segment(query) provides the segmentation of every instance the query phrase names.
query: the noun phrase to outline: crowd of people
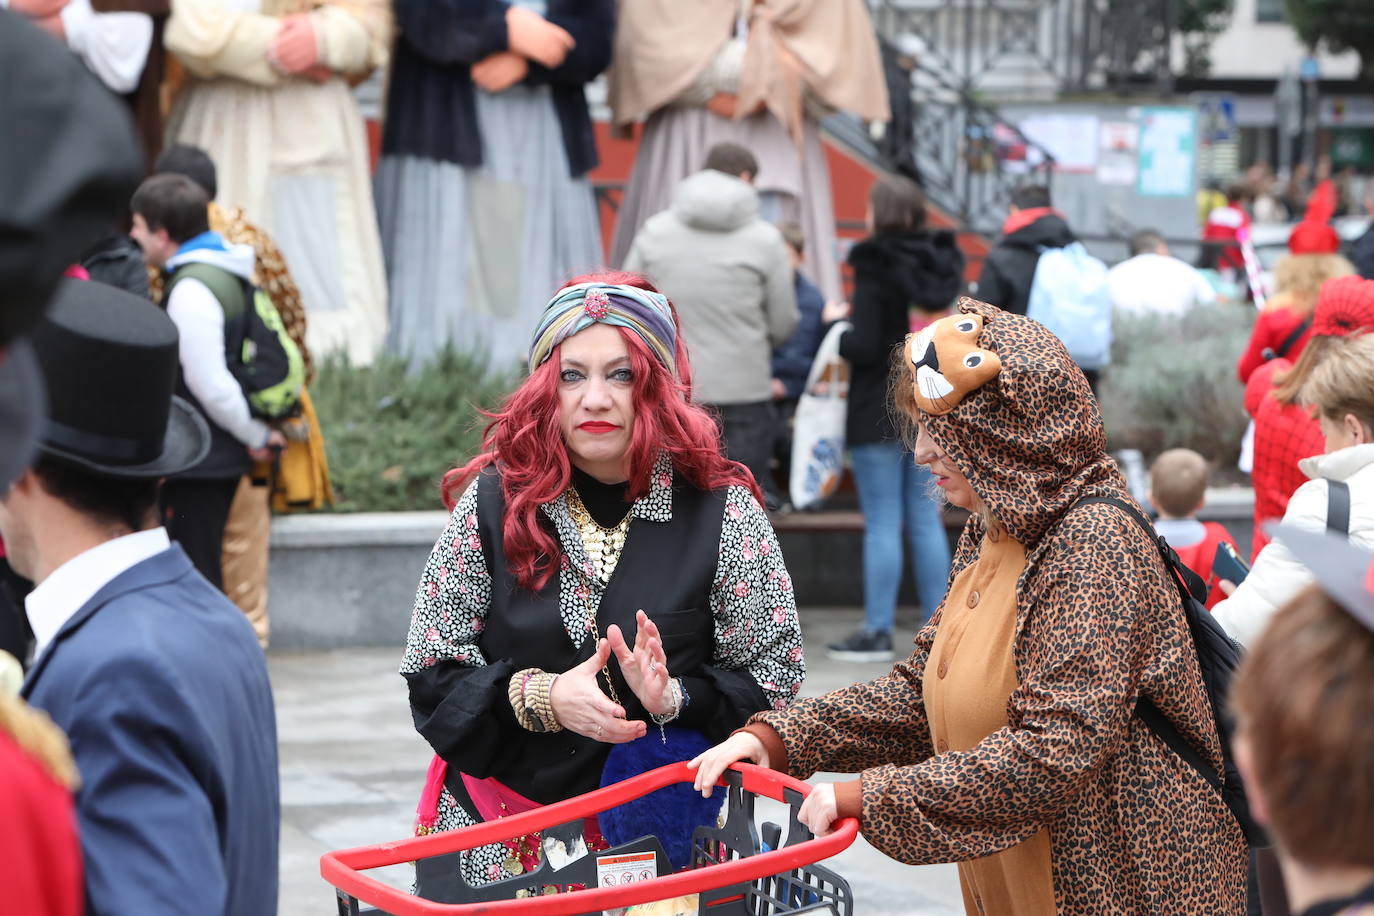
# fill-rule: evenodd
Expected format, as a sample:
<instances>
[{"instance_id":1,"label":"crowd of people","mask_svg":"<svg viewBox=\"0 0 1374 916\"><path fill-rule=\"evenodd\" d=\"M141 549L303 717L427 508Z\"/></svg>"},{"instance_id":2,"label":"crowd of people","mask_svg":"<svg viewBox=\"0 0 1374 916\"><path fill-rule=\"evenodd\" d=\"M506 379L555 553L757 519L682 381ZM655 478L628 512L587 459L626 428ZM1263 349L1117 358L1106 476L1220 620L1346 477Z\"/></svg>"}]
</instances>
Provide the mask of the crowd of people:
<instances>
[{"instance_id":1,"label":"crowd of people","mask_svg":"<svg viewBox=\"0 0 1374 916\"><path fill-rule=\"evenodd\" d=\"M0 55L22 79L0 87L0 111L24 98L32 141L0 152L0 208L21 221L0 243L0 527L7 579L29 583L22 609L0 607L11 662L0 667L0 852L10 904L22 913L276 913L280 812L275 715L265 659L268 489L261 471L293 453L319 473L319 432L308 401L312 359L339 352L362 364L387 347L417 365L453 342L523 365L523 377L441 485L448 521L421 571L400 662L415 728L435 752L420 790L416 832L448 831L534 809L667 762L690 759L697 776L667 802L587 821L572 856L655 833L676 869L691 864L690 831L717 816L710 794L726 767L741 760L807 778L821 771L854 777L815 785L799 815L818 834L851 817L874 847L904 863L956 862L967 913L1357 913L1374 902L1374 808L1364 776L1374 759L1364 724L1374 685L1374 281L1356 275L1329 223L1341 200L1335 183L1320 175L1238 368L1254 423L1255 537L1248 571L1223 527L1201 520L1210 469L1205 455L1171 448L1152 463L1148 515L1111 456L1096 394L1114 309L1178 313L1216 298L1216 287L1145 230L1113 270L1087 253L1043 185L1020 188L970 299L964 256L953 232L931 226L919 185L882 176L869 193L865 237L847 252L853 291L843 298L817 116L838 108L881 122L887 92L863 3L611 0L272 0L240 5L201 0L14 0L0 15ZM772 464L822 338L833 329L848 370L844 430L863 527L863 626L828 649L840 661L891 661L906 540L923 617L912 648L884 676L820 696L803 696L806 663L796 595L770 511L785 503ZM584 86L609 67L614 124L646 123L607 269L587 175L597 156ZM465 851L454 867L467 886L519 878L545 855L534 834ZM389 63L388 113L374 182L350 85ZM1247 649L1231 692L1200 649L1199 619ZM1215 240L1259 217L1240 194L1208 211ZM141 90L151 78L174 97L164 124ZM969 513L951 556L942 508ZM109 89L132 96L143 149ZM1211 593L1180 596L1183 569L1198 572Z\"/></svg>"}]
</instances>

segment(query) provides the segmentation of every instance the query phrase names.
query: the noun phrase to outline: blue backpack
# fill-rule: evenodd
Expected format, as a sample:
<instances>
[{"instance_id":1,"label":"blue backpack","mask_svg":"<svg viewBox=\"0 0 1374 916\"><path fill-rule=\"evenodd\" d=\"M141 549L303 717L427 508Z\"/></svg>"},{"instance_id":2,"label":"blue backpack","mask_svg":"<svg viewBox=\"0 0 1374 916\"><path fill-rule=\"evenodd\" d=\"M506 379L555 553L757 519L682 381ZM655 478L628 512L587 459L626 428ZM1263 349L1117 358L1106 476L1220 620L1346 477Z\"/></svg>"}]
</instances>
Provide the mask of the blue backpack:
<instances>
[{"instance_id":1,"label":"blue backpack","mask_svg":"<svg viewBox=\"0 0 1374 916\"><path fill-rule=\"evenodd\" d=\"M1090 255L1082 243L1075 241L1063 248L1044 248L1037 262L1026 315L1044 325L1062 341L1077 364L1085 370L1099 369L1109 364L1112 339L1112 304L1107 281L1108 269L1102 261Z\"/></svg>"}]
</instances>

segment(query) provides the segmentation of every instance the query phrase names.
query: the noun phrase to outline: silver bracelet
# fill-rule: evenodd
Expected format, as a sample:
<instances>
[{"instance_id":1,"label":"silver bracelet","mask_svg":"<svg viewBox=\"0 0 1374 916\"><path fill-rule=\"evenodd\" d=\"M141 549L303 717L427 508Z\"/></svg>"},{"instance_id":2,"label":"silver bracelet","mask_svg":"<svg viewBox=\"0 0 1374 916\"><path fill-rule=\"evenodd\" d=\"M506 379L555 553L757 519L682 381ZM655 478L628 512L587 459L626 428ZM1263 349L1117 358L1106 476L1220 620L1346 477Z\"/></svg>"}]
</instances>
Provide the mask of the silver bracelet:
<instances>
[{"instance_id":1,"label":"silver bracelet","mask_svg":"<svg viewBox=\"0 0 1374 916\"><path fill-rule=\"evenodd\" d=\"M673 678L669 683L673 706L671 713L660 715L650 714L652 721L659 727L662 742L666 745L666 734L663 727L679 717L683 704L683 691L680 678Z\"/></svg>"}]
</instances>

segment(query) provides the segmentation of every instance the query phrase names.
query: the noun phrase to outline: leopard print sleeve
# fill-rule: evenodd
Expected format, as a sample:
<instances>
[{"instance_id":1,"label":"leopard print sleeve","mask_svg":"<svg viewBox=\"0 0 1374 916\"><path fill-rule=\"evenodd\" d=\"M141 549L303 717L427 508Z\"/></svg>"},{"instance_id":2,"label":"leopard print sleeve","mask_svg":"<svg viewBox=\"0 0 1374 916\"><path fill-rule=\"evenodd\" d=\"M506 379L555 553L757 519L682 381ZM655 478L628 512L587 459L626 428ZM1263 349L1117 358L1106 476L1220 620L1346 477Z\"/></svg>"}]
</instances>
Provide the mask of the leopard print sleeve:
<instances>
[{"instance_id":1,"label":"leopard print sleeve","mask_svg":"<svg viewBox=\"0 0 1374 916\"><path fill-rule=\"evenodd\" d=\"M911 765L933 757L934 749L925 712L922 678L941 615L939 608L916 636L912 655L896 665L889 675L822 696L801 699L786 711L757 714L749 722L764 722L777 731L787 749L789 774L805 779L819 771L851 773L882 765ZM955 553L951 577L975 559L983 528L976 515L966 524Z\"/></svg>"},{"instance_id":2,"label":"leopard print sleeve","mask_svg":"<svg viewBox=\"0 0 1374 916\"><path fill-rule=\"evenodd\" d=\"M912 764L928 758L934 753L923 701L922 678L940 616L938 609L930 622L918 632L913 653L884 677L817 697L803 698L786 710L755 715L750 722L763 722L777 731L788 753L788 773L804 780L819 770L852 773L885 764Z\"/></svg>"},{"instance_id":3,"label":"leopard print sleeve","mask_svg":"<svg viewBox=\"0 0 1374 916\"><path fill-rule=\"evenodd\" d=\"M862 828L867 839L883 853L911 865L960 860L994 854L1030 837L1065 811L1123 746L1148 646L1141 614L1156 613L1138 592L1148 573L1141 559L1153 553L1143 537L1121 527L1134 525L1123 517L1118 524L1094 525L1091 537L1057 538L1040 560L1021 596L1021 614L1028 615L1016 652L1021 685L1008 702L1009 723L969 750L947 752L915 766L886 765L862 772Z\"/></svg>"}]
</instances>

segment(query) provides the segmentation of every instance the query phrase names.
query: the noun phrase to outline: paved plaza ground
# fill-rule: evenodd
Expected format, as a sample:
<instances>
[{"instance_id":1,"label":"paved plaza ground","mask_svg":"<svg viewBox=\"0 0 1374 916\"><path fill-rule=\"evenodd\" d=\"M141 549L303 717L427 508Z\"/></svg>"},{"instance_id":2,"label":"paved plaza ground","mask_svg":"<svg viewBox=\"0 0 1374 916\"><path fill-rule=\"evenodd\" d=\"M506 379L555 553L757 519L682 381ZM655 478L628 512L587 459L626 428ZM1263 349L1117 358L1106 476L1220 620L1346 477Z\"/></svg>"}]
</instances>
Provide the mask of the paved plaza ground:
<instances>
[{"instance_id":1,"label":"paved plaza ground","mask_svg":"<svg viewBox=\"0 0 1374 916\"><path fill-rule=\"evenodd\" d=\"M404 838L410 833L417 796L431 752L411 726L403 680L396 674L401 646L391 649L358 649L314 652L270 652L269 657L277 704L282 776L281 916L323 916L336 912L330 887L319 876L318 859L327 850ZM884 857L860 839L848 851L826 863L852 883L858 916L953 916L962 912L954 866L907 867ZM883 673L886 666L837 663L825 658L824 645L848 632L861 618L858 609L805 608L802 612L809 672L804 694L815 694ZM378 877L399 887L409 887L411 868L407 865L377 871ZM898 634L898 645L907 646L915 621L907 619Z\"/></svg>"}]
</instances>

